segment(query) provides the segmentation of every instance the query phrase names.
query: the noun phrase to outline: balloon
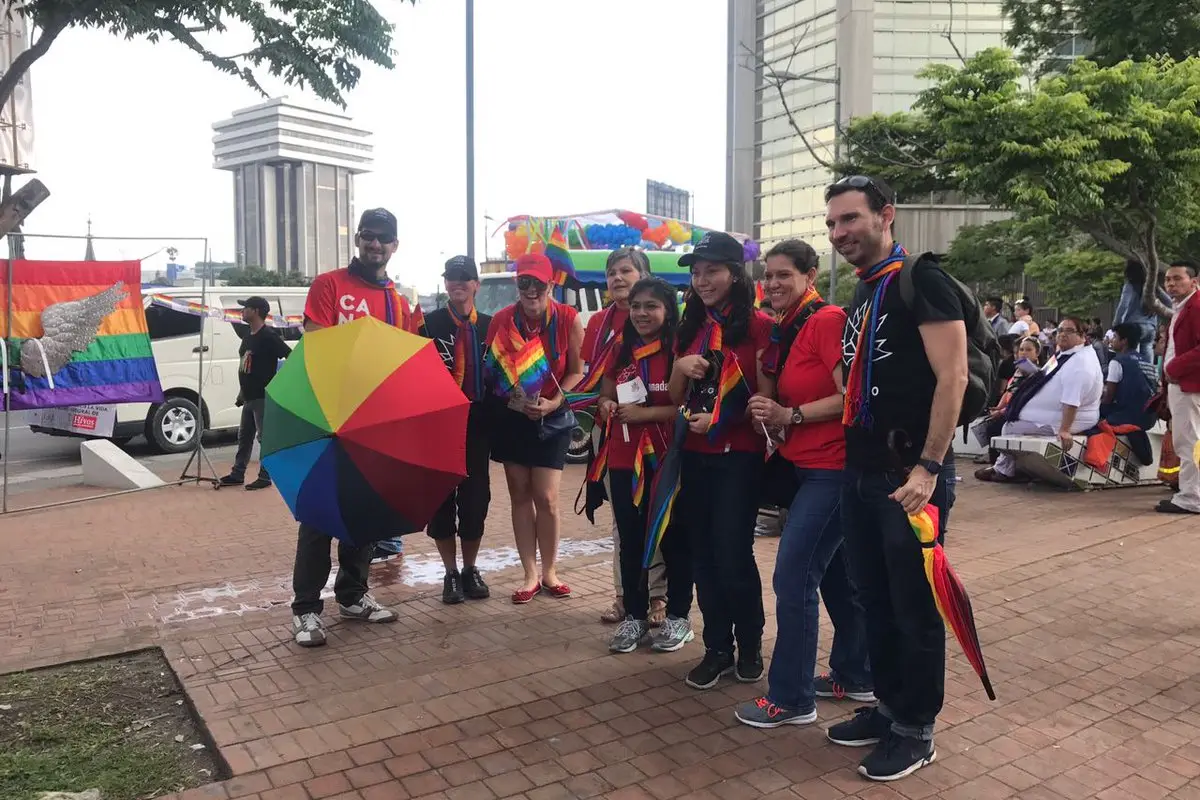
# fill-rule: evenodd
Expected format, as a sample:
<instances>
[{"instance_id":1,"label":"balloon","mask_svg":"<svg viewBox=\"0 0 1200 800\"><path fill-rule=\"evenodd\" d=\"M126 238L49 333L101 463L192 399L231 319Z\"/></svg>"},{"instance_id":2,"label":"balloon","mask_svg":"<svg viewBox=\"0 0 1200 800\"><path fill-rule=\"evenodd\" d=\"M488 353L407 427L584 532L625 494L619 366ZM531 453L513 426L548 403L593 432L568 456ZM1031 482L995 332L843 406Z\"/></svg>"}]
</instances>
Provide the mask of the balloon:
<instances>
[{"instance_id":1,"label":"balloon","mask_svg":"<svg viewBox=\"0 0 1200 800\"><path fill-rule=\"evenodd\" d=\"M504 235L507 257L512 260L526 253L528 246L528 237L515 230L507 230Z\"/></svg>"},{"instance_id":2,"label":"balloon","mask_svg":"<svg viewBox=\"0 0 1200 800\"><path fill-rule=\"evenodd\" d=\"M645 229L642 233L643 238L652 242L656 245L656 249L662 248L668 239L669 235L668 225L662 224L657 226Z\"/></svg>"},{"instance_id":3,"label":"balloon","mask_svg":"<svg viewBox=\"0 0 1200 800\"><path fill-rule=\"evenodd\" d=\"M758 257L761 251L760 245L754 240L749 239L744 242L743 248L744 250L744 261L747 262L755 261Z\"/></svg>"},{"instance_id":4,"label":"balloon","mask_svg":"<svg viewBox=\"0 0 1200 800\"><path fill-rule=\"evenodd\" d=\"M681 223L677 220L671 220L666 223L670 240L676 244L683 244L691 241L691 232Z\"/></svg>"},{"instance_id":5,"label":"balloon","mask_svg":"<svg viewBox=\"0 0 1200 800\"><path fill-rule=\"evenodd\" d=\"M545 242L541 240L533 243L529 248L530 253L540 254L544 254L545 248Z\"/></svg>"},{"instance_id":6,"label":"balloon","mask_svg":"<svg viewBox=\"0 0 1200 800\"><path fill-rule=\"evenodd\" d=\"M691 233L691 243L696 246L701 240L707 231L697 227L693 227Z\"/></svg>"},{"instance_id":7,"label":"balloon","mask_svg":"<svg viewBox=\"0 0 1200 800\"><path fill-rule=\"evenodd\" d=\"M649 223L645 217L635 212L627 211L621 211L618 215L621 220L629 226L643 232L649 227Z\"/></svg>"}]
</instances>

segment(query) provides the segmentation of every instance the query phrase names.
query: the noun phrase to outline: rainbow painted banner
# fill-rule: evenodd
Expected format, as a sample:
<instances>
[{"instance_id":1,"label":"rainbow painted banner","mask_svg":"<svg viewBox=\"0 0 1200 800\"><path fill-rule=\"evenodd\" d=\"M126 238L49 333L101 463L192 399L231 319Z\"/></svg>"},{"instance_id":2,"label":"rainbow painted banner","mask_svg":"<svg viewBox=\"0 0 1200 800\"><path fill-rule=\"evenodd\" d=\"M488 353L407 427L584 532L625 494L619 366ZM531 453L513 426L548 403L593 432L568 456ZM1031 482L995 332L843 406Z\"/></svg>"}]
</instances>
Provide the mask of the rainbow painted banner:
<instances>
[{"instance_id":1,"label":"rainbow painted banner","mask_svg":"<svg viewBox=\"0 0 1200 800\"><path fill-rule=\"evenodd\" d=\"M183 313L216 319L231 323L242 324L242 309L225 309L185 300L178 299L165 294L153 294L148 296L150 303ZM284 329L295 329L302 328L304 324L304 315L289 315L281 317L270 313L265 322L266 326Z\"/></svg>"},{"instance_id":2,"label":"rainbow painted banner","mask_svg":"<svg viewBox=\"0 0 1200 800\"><path fill-rule=\"evenodd\" d=\"M5 363L4 380L9 408L17 410L131 402L161 402L163 397L149 336L141 294L141 262L60 262L19 260L14 262L0 261L0 338ZM8 296L9 269L12 274L12 297Z\"/></svg>"}]
</instances>

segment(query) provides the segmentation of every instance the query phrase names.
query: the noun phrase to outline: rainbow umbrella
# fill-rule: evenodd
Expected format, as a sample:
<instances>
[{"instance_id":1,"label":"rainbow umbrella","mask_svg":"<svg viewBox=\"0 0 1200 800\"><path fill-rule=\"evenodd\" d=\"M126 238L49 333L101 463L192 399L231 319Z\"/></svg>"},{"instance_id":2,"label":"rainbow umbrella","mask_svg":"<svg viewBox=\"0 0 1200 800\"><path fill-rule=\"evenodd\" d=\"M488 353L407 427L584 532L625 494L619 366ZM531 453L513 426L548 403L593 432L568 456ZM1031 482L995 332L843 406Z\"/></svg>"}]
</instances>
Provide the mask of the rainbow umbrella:
<instances>
[{"instance_id":1,"label":"rainbow umbrella","mask_svg":"<svg viewBox=\"0 0 1200 800\"><path fill-rule=\"evenodd\" d=\"M264 464L295 518L341 540L359 545L423 529L439 506L465 476L465 440L469 403L438 356L433 342L367 316L346 324L305 334L267 389L261 447Z\"/></svg>"},{"instance_id":2,"label":"rainbow umbrella","mask_svg":"<svg viewBox=\"0 0 1200 800\"><path fill-rule=\"evenodd\" d=\"M989 699L996 699L986 668L969 598L963 585L951 566L938 539L939 529L939 508L929 503L920 513L908 516L910 525L921 544L927 580L931 588L936 606L945 623L954 633L968 660L979 677Z\"/></svg>"},{"instance_id":3,"label":"rainbow umbrella","mask_svg":"<svg viewBox=\"0 0 1200 800\"><path fill-rule=\"evenodd\" d=\"M647 511L647 530L643 566L648 570L670 525L673 506L680 490L681 453L689 431L690 413L681 409L674 422L672 440L651 481Z\"/></svg>"}]
</instances>

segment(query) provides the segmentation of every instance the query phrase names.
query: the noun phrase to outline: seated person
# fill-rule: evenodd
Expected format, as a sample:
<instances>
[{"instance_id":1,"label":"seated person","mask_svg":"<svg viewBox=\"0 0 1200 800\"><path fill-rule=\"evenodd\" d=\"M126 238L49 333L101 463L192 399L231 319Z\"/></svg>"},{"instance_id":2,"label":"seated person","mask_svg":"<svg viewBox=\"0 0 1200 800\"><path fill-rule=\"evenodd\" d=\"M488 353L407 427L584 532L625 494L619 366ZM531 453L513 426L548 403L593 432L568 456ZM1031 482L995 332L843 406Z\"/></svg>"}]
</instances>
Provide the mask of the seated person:
<instances>
[{"instance_id":1,"label":"seated person","mask_svg":"<svg viewBox=\"0 0 1200 800\"><path fill-rule=\"evenodd\" d=\"M971 429L981 446L989 447L988 452L982 455L975 463L994 464L999 454L989 446L991 439L1001 433L1005 420L1005 414L1014 394L1023 382L1032 375L1037 374L1041 364L1041 345L1035 337L1024 337L1016 346L1015 358L1011 364L1010 374L995 406L991 408L983 419L973 424Z\"/></svg>"},{"instance_id":2,"label":"seated person","mask_svg":"<svg viewBox=\"0 0 1200 800\"><path fill-rule=\"evenodd\" d=\"M1064 450L1072 447L1073 435L1093 428L1100 419L1099 407L1103 391L1103 375L1094 349L1086 344L1083 325L1078 318L1068 317L1062 320L1056 330L1058 353L1035 375L1023 382L1008 404L1001 435L1057 436ZM994 465L976 472L976 478L986 481L1011 482L1024 480L1018 475L1014 456L1002 452Z\"/></svg>"},{"instance_id":3,"label":"seated person","mask_svg":"<svg viewBox=\"0 0 1200 800\"><path fill-rule=\"evenodd\" d=\"M1143 360L1140 353L1142 331L1139 325L1132 323L1122 323L1115 326L1111 344L1114 354L1109 362L1100 410L1101 418L1114 427L1134 425L1143 430L1153 427L1156 416L1146 410L1146 406L1153 395L1157 384L1157 375L1155 365Z\"/></svg>"}]
</instances>

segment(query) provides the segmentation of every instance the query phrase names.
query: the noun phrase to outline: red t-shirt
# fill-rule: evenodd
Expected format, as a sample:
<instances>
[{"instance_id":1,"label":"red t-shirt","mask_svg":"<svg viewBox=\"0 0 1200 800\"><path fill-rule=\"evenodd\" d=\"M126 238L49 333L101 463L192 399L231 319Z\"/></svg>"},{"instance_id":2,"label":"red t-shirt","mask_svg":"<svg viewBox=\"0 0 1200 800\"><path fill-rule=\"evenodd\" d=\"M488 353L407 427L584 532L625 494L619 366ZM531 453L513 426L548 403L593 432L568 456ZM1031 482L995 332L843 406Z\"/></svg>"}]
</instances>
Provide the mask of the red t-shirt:
<instances>
[{"instance_id":1,"label":"red t-shirt","mask_svg":"<svg viewBox=\"0 0 1200 800\"><path fill-rule=\"evenodd\" d=\"M835 367L840 367L843 347L842 339L847 317L842 308L828 304L816 312L805 322L795 339L777 379L778 402L785 407L797 407L834 395L838 392L832 376ZM780 449L782 455L797 466L804 468L842 470L845 462L845 434L840 418L789 426L786 440Z\"/></svg>"},{"instance_id":2,"label":"red t-shirt","mask_svg":"<svg viewBox=\"0 0 1200 800\"><path fill-rule=\"evenodd\" d=\"M423 315L419 306L415 312L410 308L407 298L396 291L393 284L382 286L371 284L350 273L349 268L342 269L320 274L315 278L308 291L305 309L305 318L320 326L327 327L348 323L360 317L369 316L387 322L415 334L423 323ZM389 315L388 302L391 306Z\"/></svg>"},{"instance_id":3,"label":"red t-shirt","mask_svg":"<svg viewBox=\"0 0 1200 800\"><path fill-rule=\"evenodd\" d=\"M685 450L703 453L722 453L730 451L749 452L765 451L765 441L761 431L754 428L751 422L744 418L724 421L714 441L710 441L708 434L689 433L684 445ZM747 335L735 348L725 348L735 353L752 395L756 392L760 354L769 345L773 322L765 313L755 310L751 318ZM704 335L702 330L697 336Z\"/></svg>"},{"instance_id":4,"label":"red t-shirt","mask_svg":"<svg viewBox=\"0 0 1200 800\"><path fill-rule=\"evenodd\" d=\"M581 357L590 370L595 365L605 344L613 337L621 335L629 315L628 307L623 309L614 304L603 311L590 317L586 326L581 351Z\"/></svg>"},{"instance_id":5,"label":"red t-shirt","mask_svg":"<svg viewBox=\"0 0 1200 800\"><path fill-rule=\"evenodd\" d=\"M545 353L555 380L546 382L541 391L541 397L552 397L559 392L559 386L567 371L571 331L578 316L578 312L574 307L551 300L556 318L552 326L542 326L539 333ZM500 331L507 331L515 322L515 314L520 313L518 303L499 310L494 316L488 330L486 345L488 349ZM551 340L550 328L554 328L554 341Z\"/></svg>"},{"instance_id":6,"label":"red t-shirt","mask_svg":"<svg viewBox=\"0 0 1200 800\"><path fill-rule=\"evenodd\" d=\"M608 465L610 469L632 470L638 444L643 430L648 430L657 457L660 461L665 455L671 440L671 423L627 424L629 439L626 443L622 423L614 419L610 429L608 456ZM643 380L647 380L648 398L646 406L673 406L668 389L669 374L668 354L662 350L643 360L646 368ZM643 374L640 363L636 365L630 365L610 375L616 383L627 382ZM614 352L609 362L614 361L619 353Z\"/></svg>"}]
</instances>

